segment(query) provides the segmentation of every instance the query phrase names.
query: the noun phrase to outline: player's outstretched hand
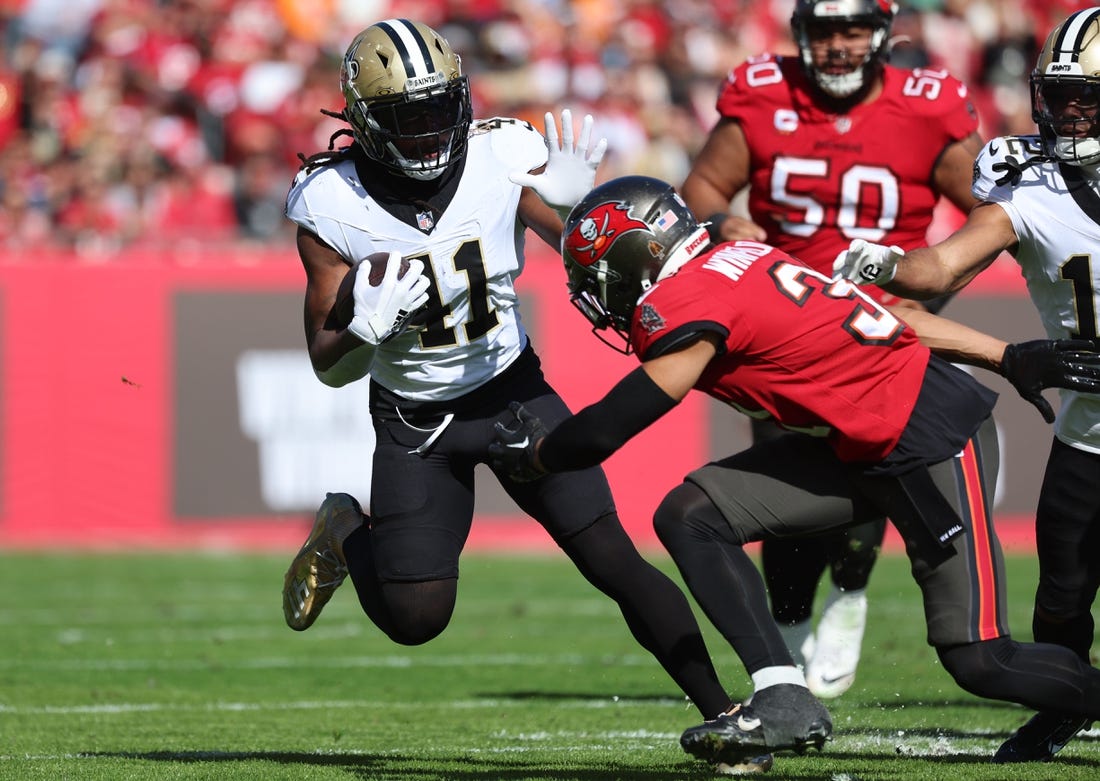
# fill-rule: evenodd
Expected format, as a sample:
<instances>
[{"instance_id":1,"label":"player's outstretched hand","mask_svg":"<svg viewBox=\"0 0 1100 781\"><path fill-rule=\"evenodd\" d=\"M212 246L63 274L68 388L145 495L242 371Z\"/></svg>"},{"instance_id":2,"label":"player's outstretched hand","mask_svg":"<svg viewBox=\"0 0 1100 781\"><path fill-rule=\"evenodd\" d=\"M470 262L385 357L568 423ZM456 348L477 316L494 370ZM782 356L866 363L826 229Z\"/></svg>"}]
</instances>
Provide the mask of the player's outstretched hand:
<instances>
[{"instance_id":1,"label":"player's outstretched hand","mask_svg":"<svg viewBox=\"0 0 1100 781\"><path fill-rule=\"evenodd\" d=\"M871 284L884 285L893 279L898 261L904 256L904 251L899 247L892 245L888 247L859 239L851 241L848 249L840 252L835 259L833 266L834 278L838 277L856 282L861 285Z\"/></svg>"},{"instance_id":2,"label":"player's outstretched hand","mask_svg":"<svg viewBox=\"0 0 1100 781\"><path fill-rule=\"evenodd\" d=\"M561 114L561 142L552 112L545 113L545 138L548 149L548 160L542 173L534 174L524 171L511 172L509 178L516 184L534 189L542 200L559 211L567 212L591 190L594 184L596 171L607 149L607 140L603 137L591 148L594 121L591 115L586 115L583 120L578 144L574 144L574 132L571 111L565 108Z\"/></svg>"},{"instance_id":3,"label":"player's outstretched hand","mask_svg":"<svg viewBox=\"0 0 1100 781\"><path fill-rule=\"evenodd\" d=\"M495 471L505 473L513 480L519 482L530 482L541 478L547 473L538 462L537 449L539 442L549 433L539 418L531 413L518 402L512 402L509 407L514 417L514 423L509 426L502 422L495 423L495 441L489 445L490 464Z\"/></svg>"},{"instance_id":4,"label":"player's outstretched hand","mask_svg":"<svg viewBox=\"0 0 1100 781\"><path fill-rule=\"evenodd\" d=\"M354 315L347 329L367 343L376 346L400 334L408 324L409 318L428 301L428 289L431 281L423 274L424 266L422 260L410 259L408 270L400 277L401 255L397 252L391 252L382 281L376 286L371 285L365 269L355 277L353 290L354 304Z\"/></svg>"},{"instance_id":5,"label":"player's outstretched hand","mask_svg":"<svg viewBox=\"0 0 1100 781\"><path fill-rule=\"evenodd\" d=\"M1060 388L1089 393L1100 393L1100 354L1092 342L1085 340L1036 340L1008 345L1004 352L1001 365L1001 372L1012 384L1023 398L1035 406L1048 423L1052 423L1056 417L1051 406L1040 393L1045 388Z\"/></svg>"}]
</instances>

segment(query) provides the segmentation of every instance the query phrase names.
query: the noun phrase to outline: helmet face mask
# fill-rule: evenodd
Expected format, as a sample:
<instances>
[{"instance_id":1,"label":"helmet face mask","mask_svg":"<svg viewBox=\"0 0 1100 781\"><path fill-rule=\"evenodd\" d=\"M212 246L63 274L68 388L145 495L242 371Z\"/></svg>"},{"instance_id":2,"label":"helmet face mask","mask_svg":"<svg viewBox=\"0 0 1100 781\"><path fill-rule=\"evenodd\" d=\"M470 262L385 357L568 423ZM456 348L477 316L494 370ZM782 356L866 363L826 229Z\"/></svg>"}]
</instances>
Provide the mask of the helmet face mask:
<instances>
[{"instance_id":1,"label":"helmet face mask","mask_svg":"<svg viewBox=\"0 0 1100 781\"><path fill-rule=\"evenodd\" d=\"M665 182L645 176L625 176L607 182L594 189L574 207L566 219L562 239L562 254L566 267L572 304L590 321L600 339L621 352L630 353L629 338L634 311L640 297L659 280L673 273L711 243L705 227L700 226L673 187ZM605 338L599 332L608 329L615 333L622 345Z\"/></svg>"},{"instance_id":2,"label":"helmet face mask","mask_svg":"<svg viewBox=\"0 0 1100 781\"><path fill-rule=\"evenodd\" d=\"M1040 53L1036 67L1031 76L1032 117L1053 154L1063 162L1082 167L1094 167L1100 164L1100 9L1095 8L1075 13L1050 33Z\"/></svg>"},{"instance_id":3,"label":"helmet face mask","mask_svg":"<svg viewBox=\"0 0 1100 781\"><path fill-rule=\"evenodd\" d=\"M860 95L874 83L882 64L888 57L890 27L898 7L890 0L797 0L791 20L792 34L798 46L803 68L810 80L829 98L844 100ZM822 63L815 62L814 48L821 48L826 40L838 34L852 42L842 53L850 56L858 51L857 47L866 46L866 51L858 62L845 62L839 59L840 52L829 52L829 59Z\"/></svg>"},{"instance_id":4,"label":"helmet face mask","mask_svg":"<svg viewBox=\"0 0 1100 781\"><path fill-rule=\"evenodd\" d=\"M461 74L460 60L444 39L428 26L402 19L389 19L366 28L352 42L345 55L341 70L341 87L345 100L345 118L367 157L402 175L424 180L435 179L464 155L472 112L468 79Z\"/></svg>"}]
</instances>

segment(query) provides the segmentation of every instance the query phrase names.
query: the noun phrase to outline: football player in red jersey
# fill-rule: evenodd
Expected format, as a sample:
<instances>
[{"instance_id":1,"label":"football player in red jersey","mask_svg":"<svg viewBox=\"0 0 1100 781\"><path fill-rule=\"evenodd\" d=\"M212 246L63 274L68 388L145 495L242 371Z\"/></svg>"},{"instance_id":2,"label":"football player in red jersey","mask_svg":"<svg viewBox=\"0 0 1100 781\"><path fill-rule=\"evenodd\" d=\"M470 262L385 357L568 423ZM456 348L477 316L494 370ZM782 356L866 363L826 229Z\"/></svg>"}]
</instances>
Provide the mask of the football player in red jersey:
<instances>
[{"instance_id":1,"label":"football player in red jersey","mask_svg":"<svg viewBox=\"0 0 1100 781\"><path fill-rule=\"evenodd\" d=\"M923 596L929 642L957 684L973 694L1095 718L1100 715L1100 673L1062 646L1019 643L1010 637L1006 619L1003 562L988 506L997 472L997 434L990 414L997 395L956 366L931 352L1003 373L1017 388L1058 386L1093 392L1100 389L1100 357L1086 341L1041 341L1028 362L1001 364L1009 344L917 309L908 325L845 280L835 280L769 245L748 240L715 245L670 184L632 175L599 185L575 206L565 222L563 245L572 300L597 329L612 329L643 362L602 398L550 429L520 403L511 404L516 420L499 427L491 453L498 468L527 481L598 464L676 405L694 388L749 415L768 416L789 428L815 436L783 435L697 469L667 495L655 513L654 526L700 606L737 653L755 685L751 700L682 733L684 750L712 762L733 762L765 751L819 749L832 732L830 713L809 690L768 610L764 581L743 547L748 542L828 531L886 515L899 530Z\"/></svg>"},{"instance_id":2,"label":"football player in red jersey","mask_svg":"<svg viewBox=\"0 0 1100 781\"><path fill-rule=\"evenodd\" d=\"M682 187L683 198L698 217L708 216L710 235L716 240L762 240L831 275L832 260L856 237L909 249L924 246L934 209L941 195L965 212L977 202L970 191L971 166L982 143L977 133L978 119L964 85L941 70L901 70L886 63L895 4L886 0L797 0L791 22L799 57L757 55L731 71L716 104L720 116ZM866 588L885 530L885 519L881 519L810 542L786 539L765 542L760 552L774 616L815 695L837 697L854 683L867 610ZM827 567L832 585L815 632L811 618L815 591ZM748 184L748 218L729 214L730 200ZM766 421L752 420L753 440L777 435L777 429ZM874 290L871 295L892 304L920 306Z\"/></svg>"},{"instance_id":3,"label":"football player in red jersey","mask_svg":"<svg viewBox=\"0 0 1100 781\"><path fill-rule=\"evenodd\" d=\"M957 291L1008 251L1015 259L1048 337L1100 340L1096 308L1100 286L1100 268L1092 261L1100 234L1100 202L1094 184L1100 177L1100 6L1074 12L1050 31L1030 76L1033 118L1039 133L993 138L982 150L975 165L973 191L983 200L957 232L933 246L899 253L896 248L860 240L835 260L834 271L846 279L886 286L892 292L921 297ZM1046 410L1054 424L1053 439L1036 507L1035 534L1039 573L1032 617L1032 632L1036 641L1063 644L1088 662L1096 633L1093 615L1100 574L1100 396L1063 392L1056 420L1053 409ZM1090 721L1055 711L1037 713L1002 744L993 760L1004 763L1050 761L1080 730L1088 728Z\"/></svg>"}]
</instances>

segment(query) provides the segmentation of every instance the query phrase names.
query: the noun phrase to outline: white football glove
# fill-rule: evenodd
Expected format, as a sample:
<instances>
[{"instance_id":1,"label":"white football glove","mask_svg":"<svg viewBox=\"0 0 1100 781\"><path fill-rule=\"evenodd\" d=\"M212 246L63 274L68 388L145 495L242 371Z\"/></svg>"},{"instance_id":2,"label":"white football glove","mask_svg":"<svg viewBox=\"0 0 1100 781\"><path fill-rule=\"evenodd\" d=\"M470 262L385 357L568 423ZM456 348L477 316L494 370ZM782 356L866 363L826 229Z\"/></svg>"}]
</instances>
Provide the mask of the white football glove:
<instances>
[{"instance_id":1,"label":"white football glove","mask_svg":"<svg viewBox=\"0 0 1100 781\"><path fill-rule=\"evenodd\" d=\"M513 183L534 189L543 201L561 213L566 213L592 189L597 169L607 149L607 139L602 137L590 151L593 122L592 115L586 115L582 123L579 145L574 145L573 125L570 109L563 109L561 116L562 131L560 146L555 121L551 112L545 113L545 138L548 149L548 159L544 171L536 176L524 171L511 172L509 178Z\"/></svg>"},{"instance_id":2,"label":"white football glove","mask_svg":"<svg viewBox=\"0 0 1100 781\"><path fill-rule=\"evenodd\" d=\"M851 241L849 248L838 254L833 265L834 278L838 277L856 282L862 285L870 284L885 285L894 278L898 261L904 256L904 250L895 245L885 246L858 239Z\"/></svg>"},{"instance_id":3,"label":"white football glove","mask_svg":"<svg viewBox=\"0 0 1100 781\"><path fill-rule=\"evenodd\" d=\"M376 346L400 334L407 324L409 317L428 301L429 278L422 273L424 269L423 261L416 259L409 260L409 267L404 276L398 279L402 256L397 252L390 252L382 282L376 287L369 283L369 269L360 269L353 286L354 316L347 329L367 343Z\"/></svg>"}]
</instances>

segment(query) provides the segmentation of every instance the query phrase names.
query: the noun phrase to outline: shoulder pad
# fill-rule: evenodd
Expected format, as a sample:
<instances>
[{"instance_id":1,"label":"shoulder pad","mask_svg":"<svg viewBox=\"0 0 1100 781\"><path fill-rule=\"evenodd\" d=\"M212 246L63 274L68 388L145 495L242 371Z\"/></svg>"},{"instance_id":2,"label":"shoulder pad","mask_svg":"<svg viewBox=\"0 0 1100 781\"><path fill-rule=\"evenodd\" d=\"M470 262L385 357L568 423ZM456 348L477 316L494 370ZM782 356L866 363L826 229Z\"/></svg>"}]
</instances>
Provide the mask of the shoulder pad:
<instances>
[{"instance_id":1,"label":"shoulder pad","mask_svg":"<svg viewBox=\"0 0 1100 781\"><path fill-rule=\"evenodd\" d=\"M1038 134L1025 136L1004 136L992 139L980 151L975 161L972 185L972 191L975 197L983 200L988 198L995 188L1014 187L1022 181L1031 166L1046 161L1042 142Z\"/></svg>"},{"instance_id":2,"label":"shoulder pad","mask_svg":"<svg viewBox=\"0 0 1100 781\"><path fill-rule=\"evenodd\" d=\"M513 118L495 117L476 121L471 125L470 136L471 143L489 143L493 156L505 163L509 170L518 170L529 171L546 163L547 159L547 148L545 138L529 121Z\"/></svg>"},{"instance_id":3,"label":"shoulder pad","mask_svg":"<svg viewBox=\"0 0 1100 781\"><path fill-rule=\"evenodd\" d=\"M785 77L783 69L783 58L770 53L765 53L749 57L740 64L729 71L725 85L727 89L735 86L741 90L763 87L783 81Z\"/></svg>"}]
</instances>

